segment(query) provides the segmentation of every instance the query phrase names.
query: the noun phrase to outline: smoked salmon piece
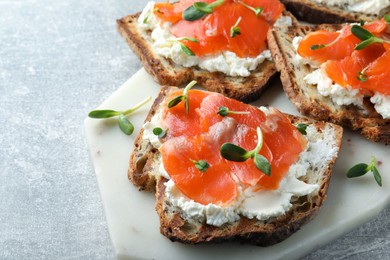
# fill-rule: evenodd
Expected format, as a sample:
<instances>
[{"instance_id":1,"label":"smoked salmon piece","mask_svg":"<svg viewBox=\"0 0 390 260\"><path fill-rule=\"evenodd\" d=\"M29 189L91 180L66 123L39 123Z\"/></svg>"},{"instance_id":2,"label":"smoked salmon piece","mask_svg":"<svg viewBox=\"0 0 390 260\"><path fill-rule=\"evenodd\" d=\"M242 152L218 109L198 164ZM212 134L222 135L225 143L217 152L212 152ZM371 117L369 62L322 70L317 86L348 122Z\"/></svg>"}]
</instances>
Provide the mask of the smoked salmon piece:
<instances>
[{"instance_id":1,"label":"smoked salmon piece","mask_svg":"<svg viewBox=\"0 0 390 260\"><path fill-rule=\"evenodd\" d=\"M168 133L160 149L164 167L180 191L192 200L205 205L212 203L219 205L230 203L237 195L237 185L244 187L255 186L260 189L277 189L281 180L286 174L291 164L297 161L299 155L306 147L305 139L284 115L271 107L266 114L257 108L229 98L217 93L211 93L198 90L190 90L188 94L189 100L189 111L187 115L183 102L169 109L166 101L162 115L164 127L168 128ZM219 152L221 146L225 143L232 143L248 151L253 150L257 145L258 138L256 129L258 126L262 129L264 140L263 145L259 153L267 159L271 166L271 176L266 175L257 169L252 159L242 162L235 162L224 159ZM220 106L228 106L229 110L249 112L249 114L230 114L223 116L216 114ZM210 167L204 172L196 168L193 161L206 160ZM170 94L168 100L183 94L180 90Z\"/></svg>"},{"instance_id":2,"label":"smoked salmon piece","mask_svg":"<svg viewBox=\"0 0 390 260\"><path fill-rule=\"evenodd\" d=\"M378 92L386 95L390 95L390 82L388 79L390 75L389 61L390 55L390 45L388 42L376 43L366 46L362 49L355 50L356 45L363 41L352 34L351 26L346 26L339 32L318 31L308 34L301 42L297 50L298 54L319 64L322 64L321 68L332 81L343 87L351 87L355 89L359 89L362 95L372 96L372 92ZM383 19L376 21L361 26L368 31L374 36L385 40L389 40L389 29L386 21ZM325 45L330 45L322 48L314 48L311 46L324 44Z\"/></svg>"},{"instance_id":3,"label":"smoked salmon piece","mask_svg":"<svg viewBox=\"0 0 390 260\"><path fill-rule=\"evenodd\" d=\"M352 54L357 44L362 41L352 34L351 30L351 26L347 26L338 32L331 32L324 30L320 30L306 35L300 43L297 52L301 57L309 59L315 63L320 64L330 60L340 60ZM375 35L380 35L386 30L386 23L383 18L382 20L373 22L365 25L362 27ZM321 45L326 45L324 47L312 47Z\"/></svg>"},{"instance_id":4,"label":"smoked salmon piece","mask_svg":"<svg viewBox=\"0 0 390 260\"><path fill-rule=\"evenodd\" d=\"M214 8L213 12L198 20L192 21L187 21L181 18L183 11L197 1L191 0L183 0L173 4L167 3L159 3L155 5L154 13L161 21L173 23L169 30L176 38L187 37L191 37L196 39L200 42L182 41L186 46L198 56L211 55L225 51L235 52L238 57L254 57L258 55L267 48L266 39L269 28L280 16L284 8L282 4L277 0L266 1L264 0L247 0L241 1L225 0L223 4ZM231 36L231 28L238 22L239 33L234 37ZM264 8L260 15L256 16L255 12L244 5L246 5L256 8ZM203 1L209 3L215 2L211 0Z\"/></svg>"},{"instance_id":5,"label":"smoked salmon piece","mask_svg":"<svg viewBox=\"0 0 390 260\"><path fill-rule=\"evenodd\" d=\"M313 63L320 64L329 60L339 60L349 55L351 55L356 45L360 40L354 36L355 35L350 34L345 37L339 32L331 32L323 30L320 30L315 32L311 33L304 37L299 46L297 50L298 53L301 57L310 59ZM329 45L325 47L314 49L313 50L313 46L318 46L320 45Z\"/></svg>"},{"instance_id":6,"label":"smoked salmon piece","mask_svg":"<svg viewBox=\"0 0 390 260\"><path fill-rule=\"evenodd\" d=\"M167 137L171 137L186 136L190 137L198 134L201 132L201 128L199 124L199 115L195 111L199 106L200 102L207 96L206 92L198 90L191 90L189 96L189 109L188 114L186 113L185 102L183 101L177 105L171 108L168 108L168 102L173 99L179 96L183 95L183 90L173 91L167 98L167 102L163 103L164 109L162 121L163 123L162 128L168 128Z\"/></svg>"},{"instance_id":7,"label":"smoked salmon piece","mask_svg":"<svg viewBox=\"0 0 390 260\"><path fill-rule=\"evenodd\" d=\"M326 73L333 81L341 86L345 87L350 86L353 88L361 88L361 81L358 80L359 73L371 63L377 59L385 53L385 48L380 44L374 44L359 51L355 51L350 55L341 60L332 60L325 62L322 66L322 68Z\"/></svg>"},{"instance_id":8,"label":"smoked salmon piece","mask_svg":"<svg viewBox=\"0 0 390 260\"><path fill-rule=\"evenodd\" d=\"M217 160L218 158L214 156L215 152L214 147L208 143L202 143L201 136L191 138L181 137L168 140L160 148L163 163L166 170L180 191L189 198L204 205L211 203L218 205L228 204L236 198L237 194L237 185L231 176L227 165ZM199 161L204 159L210 166L204 173L195 167L195 163L191 160Z\"/></svg>"}]
</instances>

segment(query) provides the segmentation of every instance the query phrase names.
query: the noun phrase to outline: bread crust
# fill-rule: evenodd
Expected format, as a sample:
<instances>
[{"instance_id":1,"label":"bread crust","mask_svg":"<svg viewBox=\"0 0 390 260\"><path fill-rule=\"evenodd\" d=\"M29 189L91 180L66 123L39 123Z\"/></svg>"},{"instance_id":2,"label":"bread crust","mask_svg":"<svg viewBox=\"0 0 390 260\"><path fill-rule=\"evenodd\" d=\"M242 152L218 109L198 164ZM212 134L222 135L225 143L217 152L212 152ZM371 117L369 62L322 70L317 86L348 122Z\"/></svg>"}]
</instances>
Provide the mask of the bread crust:
<instances>
[{"instance_id":1,"label":"bread crust","mask_svg":"<svg viewBox=\"0 0 390 260\"><path fill-rule=\"evenodd\" d=\"M318 120L322 120L332 122L341 125L359 133L372 141L390 144L390 119L383 119L375 110L373 106L366 97L364 101L364 110L361 109L354 105L342 106L338 106L328 97L323 96L319 94L316 87L306 83L302 78L313 70L310 66L301 64L297 66L294 62L296 52L292 43L293 38L297 36L303 36L313 31L321 29L333 31L340 29L343 25L333 25L325 24L316 26L295 26L287 28L275 28L269 31L268 38L269 47L278 70L281 74L281 79L284 90L287 96L301 114L312 117Z\"/></svg>"},{"instance_id":2,"label":"bread crust","mask_svg":"<svg viewBox=\"0 0 390 260\"><path fill-rule=\"evenodd\" d=\"M360 20L369 21L377 19L382 16L389 11L389 8L384 9L379 15L368 15L363 13L347 11L339 7L335 6L331 7L308 0L280 0L285 5L286 9L290 11L296 17L300 20L305 21L316 24L326 23L335 24L347 22L357 22Z\"/></svg>"},{"instance_id":3,"label":"bread crust","mask_svg":"<svg viewBox=\"0 0 390 260\"><path fill-rule=\"evenodd\" d=\"M297 198L293 208L284 215L276 218L272 218L266 221L260 221L243 217L237 222L230 224L225 224L220 227L213 226L186 218L179 210L172 206L166 198L165 191L165 185L166 179L158 174L159 166L160 161L158 157L158 152L152 152L153 149L151 145L139 145L139 143L146 142L142 140L143 130L137 136L134 151L130 158L129 175L130 180L139 188L145 190L156 191L156 210L159 216L160 222L160 232L171 240L176 241L193 244L206 242L239 241L254 244L260 246L268 246L279 242L289 237L301 227L315 216L326 198L326 194L331 176L332 169L336 160L336 156L328 163L324 172L321 172L319 184L320 188L318 192L315 196L304 196ZM293 124L303 123L310 124L314 124L317 129L325 129L325 126L331 126L334 130L335 134L336 146L340 149L342 138L342 128L333 124L322 122L316 122L310 119L297 116L287 115ZM154 103L145 121L149 121L154 114L158 112L159 106L170 91L177 88L163 87L158 97ZM140 163L138 158L142 158Z\"/></svg>"},{"instance_id":4,"label":"bread crust","mask_svg":"<svg viewBox=\"0 0 390 260\"><path fill-rule=\"evenodd\" d=\"M277 74L274 63L266 60L262 63L247 77L236 77L228 76L220 72L210 72L196 67L186 68L182 66L174 64L171 60L160 56L155 53L152 48L150 35L142 35L137 26L137 20L140 13L127 16L117 20L117 27L119 32L123 37L144 66L147 72L153 77L155 81L162 85L178 86L182 86L194 79L207 90L220 93L226 96L246 102L250 102L258 99L263 91ZM294 25L298 23L291 13L285 11L283 15L287 15L291 17Z\"/></svg>"}]
</instances>

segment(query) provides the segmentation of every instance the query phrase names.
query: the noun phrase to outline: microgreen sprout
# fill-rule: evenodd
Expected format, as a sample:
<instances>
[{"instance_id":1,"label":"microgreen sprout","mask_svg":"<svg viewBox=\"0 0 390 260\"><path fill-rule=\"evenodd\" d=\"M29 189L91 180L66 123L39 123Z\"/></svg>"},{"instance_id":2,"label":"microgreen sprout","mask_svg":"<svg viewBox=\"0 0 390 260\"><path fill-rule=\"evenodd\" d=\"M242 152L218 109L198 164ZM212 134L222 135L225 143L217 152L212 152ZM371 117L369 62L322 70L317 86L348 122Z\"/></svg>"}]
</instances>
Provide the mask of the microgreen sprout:
<instances>
[{"instance_id":1,"label":"microgreen sprout","mask_svg":"<svg viewBox=\"0 0 390 260\"><path fill-rule=\"evenodd\" d=\"M297 130L303 135L306 135L307 134L306 130L308 125L303 123L300 123L296 125Z\"/></svg>"},{"instance_id":2,"label":"microgreen sprout","mask_svg":"<svg viewBox=\"0 0 390 260\"><path fill-rule=\"evenodd\" d=\"M236 36L241 34L240 27L238 27L239 24L242 18L240 17L239 17L236 22L230 29L230 37L234 38Z\"/></svg>"},{"instance_id":3,"label":"microgreen sprout","mask_svg":"<svg viewBox=\"0 0 390 260\"><path fill-rule=\"evenodd\" d=\"M348 170L347 175L348 178L352 178L362 176L366 174L366 173L370 171L373 173L375 180L379 186L382 186L382 179L380 174L377 168L376 167L377 162L375 157L372 157L371 163L368 165L365 163L360 163L353 166L353 167Z\"/></svg>"},{"instance_id":4,"label":"microgreen sprout","mask_svg":"<svg viewBox=\"0 0 390 260\"><path fill-rule=\"evenodd\" d=\"M357 79L362 82L363 82L367 81L368 77L365 73L366 69L367 71L368 65L367 67L362 70L363 71L358 72Z\"/></svg>"},{"instance_id":5,"label":"microgreen sprout","mask_svg":"<svg viewBox=\"0 0 390 260\"><path fill-rule=\"evenodd\" d=\"M211 14L215 8L223 4L225 0L218 0L209 4L205 2L196 2L192 5L185 9L183 13L182 14L183 19L189 21L194 21L200 19L204 17L208 14Z\"/></svg>"},{"instance_id":6,"label":"microgreen sprout","mask_svg":"<svg viewBox=\"0 0 390 260\"><path fill-rule=\"evenodd\" d=\"M341 38L342 34L341 32L336 39L331 42L327 44L319 44L311 45L310 48L312 50L316 50L332 46L333 45Z\"/></svg>"},{"instance_id":7,"label":"microgreen sprout","mask_svg":"<svg viewBox=\"0 0 390 260\"><path fill-rule=\"evenodd\" d=\"M218 109L217 114L218 114L224 117L229 115L230 114L250 114L250 112L248 111L234 111L230 110L226 107L224 106L220 106Z\"/></svg>"},{"instance_id":8,"label":"microgreen sprout","mask_svg":"<svg viewBox=\"0 0 390 260\"><path fill-rule=\"evenodd\" d=\"M257 17L262 13L263 9L262 7L257 7L255 8L241 1L237 1L237 3L238 3L253 11Z\"/></svg>"},{"instance_id":9,"label":"microgreen sprout","mask_svg":"<svg viewBox=\"0 0 390 260\"><path fill-rule=\"evenodd\" d=\"M390 24L390 15L388 14L387 13L384 17L384 21L385 20L387 24Z\"/></svg>"},{"instance_id":10,"label":"microgreen sprout","mask_svg":"<svg viewBox=\"0 0 390 260\"><path fill-rule=\"evenodd\" d=\"M149 97L137 105L129 109L124 111L106 110L94 110L90 112L89 112L88 116L91 118L100 119L109 118L113 117L118 116L118 122L119 126L123 133L130 135L132 134L134 130L134 126L133 125L128 118L128 116L132 113L137 110L151 100L151 97Z\"/></svg>"},{"instance_id":11,"label":"microgreen sprout","mask_svg":"<svg viewBox=\"0 0 390 260\"><path fill-rule=\"evenodd\" d=\"M211 166L204 160L200 160L198 161L190 159L195 165L196 168L202 172L206 172L206 170Z\"/></svg>"},{"instance_id":12,"label":"microgreen sprout","mask_svg":"<svg viewBox=\"0 0 390 260\"><path fill-rule=\"evenodd\" d=\"M194 52L181 41L188 41L198 43L200 42L196 38L188 37L181 37L179 38L173 38L167 39L166 43L158 45L162 47L167 46L171 46L173 42L174 43L176 42L180 44L181 49L186 55L191 56L195 56Z\"/></svg>"},{"instance_id":13,"label":"microgreen sprout","mask_svg":"<svg viewBox=\"0 0 390 260\"><path fill-rule=\"evenodd\" d=\"M220 150L221 156L227 160L232 161L239 162L243 162L249 159L249 158L253 158L255 166L261 171L265 174L269 176L271 175L271 167L269 161L263 156L259 154L263 144L263 137L261 129L258 126L257 130L258 140L257 146L252 151L247 151L241 147L238 146L231 143L225 143L221 146Z\"/></svg>"},{"instance_id":14,"label":"microgreen sprout","mask_svg":"<svg viewBox=\"0 0 390 260\"><path fill-rule=\"evenodd\" d=\"M360 50L369 46L375 43L389 43L390 45L390 41L382 39L373 35L373 34L361 26L357 25L353 25L351 29L352 34L354 35L361 40L363 41L361 42L355 46L355 50Z\"/></svg>"},{"instance_id":15,"label":"microgreen sprout","mask_svg":"<svg viewBox=\"0 0 390 260\"><path fill-rule=\"evenodd\" d=\"M162 138L165 136L168 130L168 128L164 129L160 128L161 127L157 127L153 129L153 134L157 136L161 139Z\"/></svg>"},{"instance_id":16,"label":"microgreen sprout","mask_svg":"<svg viewBox=\"0 0 390 260\"><path fill-rule=\"evenodd\" d=\"M168 108L171 108L179 104L180 102L184 100L185 104L186 113L188 114L189 109L189 105L188 94L189 90L197 83L196 81L192 81L184 88L183 95L178 96L172 99L168 102Z\"/></svg>"}]
</instances>

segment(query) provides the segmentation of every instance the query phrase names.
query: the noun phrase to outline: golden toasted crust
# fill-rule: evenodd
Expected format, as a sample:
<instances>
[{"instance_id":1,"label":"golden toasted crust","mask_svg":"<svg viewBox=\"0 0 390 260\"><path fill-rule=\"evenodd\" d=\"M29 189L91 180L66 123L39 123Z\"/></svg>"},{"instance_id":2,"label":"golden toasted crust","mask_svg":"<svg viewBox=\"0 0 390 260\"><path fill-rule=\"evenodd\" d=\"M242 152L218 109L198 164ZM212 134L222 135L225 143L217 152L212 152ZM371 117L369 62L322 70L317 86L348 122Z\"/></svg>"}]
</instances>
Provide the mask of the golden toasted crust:
<instances>
[{"instance_id":1,"label":"golden toasted crust","mask_svg":"<svg viewBox=\"0 0 390 260\"><path fill-rule=\"evenodd\" d=\"M287 96L296 107L301 114L312 117L318 120L330 121L348 128L361 134L372 141L390 144L390 120L382 118L375 110L369 100L369 98L365 98L363 109L354 105L342 106L337 105L328 97L323 96L319 94L316 87L307 83L303 78L313 70L310 66L295 62L296 52L292 43L294 37L299 36L303 36L309 33L320 29L331 30L336 30L340 29L342 25L325 25L327 24L313 27L309 26L295 26L287 28L275 28L269 31L268 38L269 47L277 67L281 74L281 79L284 90Z\"/></svg>"},{"instance_id":2,"label":"golden toasted crust","mask_svg":"<svg viewBox=\"0 0 390 260\"><path fill-rule=\"evenodd\" d=\"M356 22L360 20L369 21L376 19L382 16L389 11L389 8L384 8L379 15L367 15L362 13L356 12L351 12L335 6L331 7L321 4L315 2L310 0L280 0L286 7L286 9L293 13L299 20L305 21L316 24L327 23L335 24L337 23L352 22Z\"/></svg>"},{"instance_id":3,"label":"golden toasted crust","mask_svg":"<svg viewBox=\"0 0 390 260\"><path fill-rule=\"evenodd\" d=\"M198 67L186 68L182 66L174 64L171 60L160 56L155 53L152 48L150 32L147 34L141 33L137 26L137 21L139 14L130 15L117 20L117 26L120 33L126 40L128 44L141 61L147 72L153 77L155 81L162 85L181 86L193 80L197 81L199 85L210 91L221 93L226 96L246 102L254 101L259 98L262 92L268 85L272 78L277 74L274 63L266 60L261 64L247 77L236 77L228 76L220 72L209 72ZM288 11L283 14L292 17L293 24L297 24L297 21Z\"/></svg>"},{"instance_id":4,"label":"golden toasted crust","mask_svg":"<svg viewBox=\"0 0 390 260\"><path fill-rule=\"evenodd\" d=\"M156 191L156 210L160 219L160 229L161 233L173 241L180 241L186 243L219 242L230 240L240 241L250 243L261 246L268 246L279 242L285 239L298 230L305 223L314 217L325 200L333 166L336 160L337 154L319 170L316 166L309 169L306 176L301 179L308 183L315 183L319 184L320 189L314 194L294 198L292 202L294 206L285 215L265 221L260 221L243 217L238 221L232 224L225 224L220 227L211 226L203 222L195 221L186 217L181 210L172 206L165 196L165 186L164 184L167 180L159 175L159 163L160 163L158 151L153 151L152 145L146 145L142 139L143 131L141 131L136 140L136 145L130 160L129 177L135 185L141 189ZM319 134L323 139L325 135L324 129L328 127L332 128L332 136L327 136L324 138L330 138L335 140L334 148L339 149L341 145L342 137L342 128L333 124L322 122L317 122L303 117L287 115L293 124L304 123L315 126ZM154 114L158 111L159 106L170 91L177 89L175 88L163 87L148 115L146 121L149 121Z\"/></svg>"}]
</instances>

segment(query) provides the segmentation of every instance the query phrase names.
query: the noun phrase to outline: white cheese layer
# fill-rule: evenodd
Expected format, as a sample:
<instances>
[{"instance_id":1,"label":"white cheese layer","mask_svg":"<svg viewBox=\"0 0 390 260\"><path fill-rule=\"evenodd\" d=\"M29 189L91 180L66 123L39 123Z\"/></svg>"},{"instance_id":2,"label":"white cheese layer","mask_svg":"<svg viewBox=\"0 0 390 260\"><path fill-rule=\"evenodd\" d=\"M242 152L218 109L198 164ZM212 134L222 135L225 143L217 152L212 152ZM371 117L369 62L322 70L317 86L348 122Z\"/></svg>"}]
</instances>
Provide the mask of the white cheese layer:
<instances>
[{"instance_id":1,"label":"white cheese layer","mask_svg":"<svg viewBox=\"0 0 390 260\"><path fill-rule=\"evenodd\" d=\"M151 36L153 43L153 50L159 55L171 60L176 64L186 67L198 66L202 69L212 72L221 72L230 76L240 76L245 77L249 76L251 71L255 70L258 66L266 60L272 61L271 51L265 50L256 57L240 58L234 52L226 51L216 55L208 55L200 57L196 56L189 56L183 52L180 43L176 42L174 37L169 30L171 23L165 23L161 25L154 14L153 14L154 2L149 2L141 14L138 20L138 27L143 30L144 35L146 35L147 31L152 31ZM283 25L291 25L292 23L291 18L280 17L276 23L280 26ZM209 31L212 35L213 31L211 27Z\"/></svg>"},{"instance_id":2,"label":"white cheese layer","mask_svg":"<svg viewBox=\"0 0 390 260\"><path fill-rule=\"evenodd\" d=\"M385 119L390 119L390 96L386 95L383 95L379 93L376 93L375 95L370 98L370 100L374 105L376 111Z\"/></svg>"},{"instance_id":3,"label":"white cheese layer","mask_svg":"<svg viewBox=\"0 0 390 260\"><path fill-rule=\"evenodd\" d=\"M333 84L332 80L324 73L322 69L317 69L312 72L304 77L304 80L309 84L317 85L317 89L320 94L324 96L329 96L335 104L340 105L338 106L345 105L349 105L353 104L362 107L363 105L363 95L359 94L359 89L353 89L350 87L345 88L337 84Z\"/></svg>"},{"instance_id":4,"label":"white cheese layer","mask_svg":"<svg viewBox=\"0 0 390 260\"><path fill-rule=\"evenodd\" d=\"M318 133L314 127L308 125L306 138L309 140L306 150L301 153L297 162L291 166L288 172L281 182L278 190L269 190L255 191L250 188L244 190L239 186L239 196L234 202L226 206L221 206L212 204L206 205L201 204L189 199L179 191L171 179L166 184L166 196L170 203L176 207L180 208L184 215L192 219L200 221L206 221L208 225L220 226L226 223L233 223L239 220L240 216L245 216L249 218L255 218L259 220L266 220L272 217L276 217L284 214L292 207L291 200L292 196L303 196L319 190L318 184L308 184L298 179L305 175L310 167L312 169L317 168L321 171L333 157L337 152L336 145L333 143L318 137ZM144 129L144 139L147 140L154 133L149 133L151 128ZM333 135L331 128L326 128L324 135L329 136ZM169 177L164 169L160 169L162 175L168 179ZM162 117L156 113L155 118ZM153 118L151 122L157 122ZM161 146L161 143L156 146ZM160 165L163 165L162 160ZM215 125L212 127L219 127Z\"/></svg>"},{"instance_id":5,"label":"white cheese layer","mask_svg":"<svg viewBox=\"0 0 390 260\"><path fill-rule=\"evenodd\" d=\"M379 15L381 11L382 10L390 6L390 0L313 0L314 2L329 6L335 6L343 8L344 10L363 13L368 14Z\"/></svg>"}]
</instances>

